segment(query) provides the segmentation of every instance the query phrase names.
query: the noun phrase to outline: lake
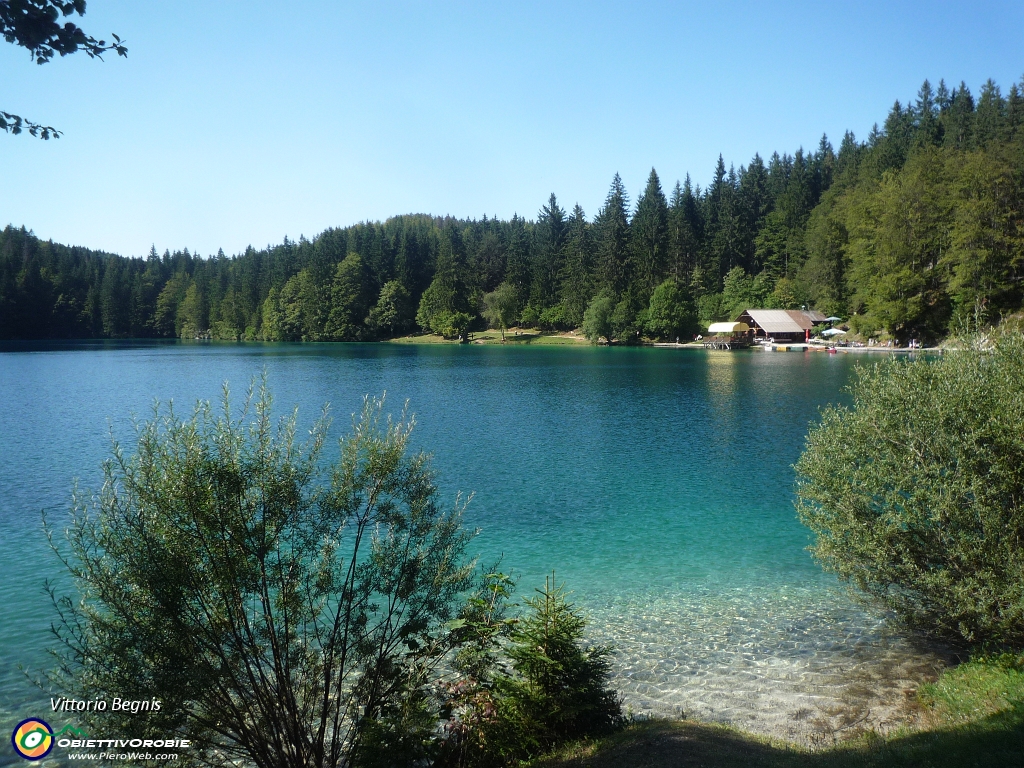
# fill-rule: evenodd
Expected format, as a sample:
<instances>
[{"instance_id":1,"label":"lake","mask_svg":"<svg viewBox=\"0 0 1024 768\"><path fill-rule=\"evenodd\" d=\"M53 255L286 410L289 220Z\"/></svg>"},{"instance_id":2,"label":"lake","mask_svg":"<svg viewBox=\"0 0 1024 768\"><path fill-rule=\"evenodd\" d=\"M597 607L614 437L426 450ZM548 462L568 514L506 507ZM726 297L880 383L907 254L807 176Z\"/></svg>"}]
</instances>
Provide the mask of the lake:
<instances>
[{"instance_id":1,"label":"lake","mask_svg":"<svg viewBox=\"0 0 1024 768\"><path fill-rule=\"evenodd\" d=\"M11 724L49 710L48 694L32 687L18 665L33 673L45 666L51 610L42 582L63 575L43 536L39 512L65 513L75 477L84 489L97 487L110 436L129 437L131 413L148 418L154 399L173 400L181 413L201 399L217 399L226 380L239 402L252 379L266 369L279 414L298 406L300 424L309 425L329 401L337 438L346 430L364 395L386 392L390 411L399 412L406 399L418 420L413 443L433 453L444 497L473 492L465 522L480 530L471 550L520 576L519 592L528 595L553 569L588 615L592 639L616 644L614 682L634 712L702 717L797 739L821 729L836 704L868 707L880 728L895 716L905 691L939 663L936 655L887 630L880 616L855 606L808 555L809 534L794 517L792 471L809 424L824 404L841 401L859 356L812 353L710 352L681 349L568 347L505 348L492 346L92 342L0 345L0 563L0 715Z\"/></svg>"}]
</instances>

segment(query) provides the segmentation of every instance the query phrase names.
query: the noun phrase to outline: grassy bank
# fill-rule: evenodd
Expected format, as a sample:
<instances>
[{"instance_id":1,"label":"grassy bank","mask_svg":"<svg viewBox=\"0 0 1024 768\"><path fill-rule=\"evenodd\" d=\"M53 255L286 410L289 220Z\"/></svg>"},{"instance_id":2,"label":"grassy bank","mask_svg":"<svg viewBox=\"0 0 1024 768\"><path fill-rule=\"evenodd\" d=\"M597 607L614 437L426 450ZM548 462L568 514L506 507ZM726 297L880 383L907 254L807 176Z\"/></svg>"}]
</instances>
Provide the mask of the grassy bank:
<instances>
[{"instance_id":1,"label":"grassy bank","mask_svg":"<svg viewBox=\"0 0 1024 768\"><path fill-rule=\"evenodd\" d=\"M514 328L505 332L504 342L499 330L490 330L472 333L470 343L475 344L503 344L507 346L522 345L535 345L555 346L590 344L588 340L576 332L567 333L559 332L545 332L534 330L523 330ZM409 344L459 344L459 341L446 339L440 336L431 334L422 334L401 337L390 340L390 343Z\"/></svg>"},{"instance_id":2,"label":"grassy bank","mask_svg":"<svg viewBox=\"0 0 1024 768\"><path fill-rule=\"evenodd\" d=\"M918 727L884 735L868 732L820 750L750 735L729 727L691 721L652 720L633 724L601 741L573 745L531 764L535 768L743 768L754 765L769 768L962 768L1024 765L1024 655L977 659L945 671L936 683L921 687L916 700Z\"/></svg>"}]
</instances>

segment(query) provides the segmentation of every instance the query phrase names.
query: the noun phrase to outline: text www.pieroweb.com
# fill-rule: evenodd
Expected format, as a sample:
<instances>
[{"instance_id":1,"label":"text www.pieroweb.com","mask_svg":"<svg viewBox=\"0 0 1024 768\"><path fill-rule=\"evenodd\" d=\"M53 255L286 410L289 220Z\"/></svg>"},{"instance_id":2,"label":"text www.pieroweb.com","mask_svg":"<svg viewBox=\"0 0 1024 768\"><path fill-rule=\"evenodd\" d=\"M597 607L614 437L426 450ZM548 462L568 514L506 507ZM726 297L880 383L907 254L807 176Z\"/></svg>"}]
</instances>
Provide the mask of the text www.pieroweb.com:
<instances>
[{"instance_id":1,"label":"text www.pieroweb.com","mask_svg":"<svg viewBox=\"0 0 1024 768\"><path fill-rule=\"evenodd\" d=\"M178 753L127 752L123 753L93 752L79 753L69 752L67 756L69 761L105 761L109 760L128 761L174 761L178 759Z\"/></svg>"}]
</instances>

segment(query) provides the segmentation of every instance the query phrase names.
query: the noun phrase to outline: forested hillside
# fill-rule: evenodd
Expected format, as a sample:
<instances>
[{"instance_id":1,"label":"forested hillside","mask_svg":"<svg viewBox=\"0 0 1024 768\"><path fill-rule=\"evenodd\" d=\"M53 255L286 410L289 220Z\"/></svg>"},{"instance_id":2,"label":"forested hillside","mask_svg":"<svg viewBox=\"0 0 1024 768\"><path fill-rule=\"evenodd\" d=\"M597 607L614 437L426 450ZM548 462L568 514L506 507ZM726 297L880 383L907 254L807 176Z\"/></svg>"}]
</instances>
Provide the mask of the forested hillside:
<instances>
[{"instance_id":1,"label":"forested hillside","mask_svg":"<svg viewBox=\"0 0 1024 768\"><path fill-rule=\"evenodd\" d=\"M599 314L615 338L670 337L697 332L698 324L731 317L747 306L794 308L805 305L849 319L854 330L866 335L939 338L961 317L994 319L1022 308L1024 284L1024 80L1004 94L990 79L975 98L964 84L955 89L924 83L912 104L896 102L882 125L861 142L848 132L836 150L824 135L815 150L753 159L737 168L719 159L711 183L703 189L687 177L666 193L654 169L634 204L616 173L603 206L592 219L578 206L569 211L552 195L534 220L466 220L410 215L356 225L238 255L202 258L187 251L128 258L40 241L29 231L8 226L0 236L0 338L168 337L267 340L361 340L385 338L421 329L453 336L484 322L570 329Z\"/></svg>"}]
</instances>

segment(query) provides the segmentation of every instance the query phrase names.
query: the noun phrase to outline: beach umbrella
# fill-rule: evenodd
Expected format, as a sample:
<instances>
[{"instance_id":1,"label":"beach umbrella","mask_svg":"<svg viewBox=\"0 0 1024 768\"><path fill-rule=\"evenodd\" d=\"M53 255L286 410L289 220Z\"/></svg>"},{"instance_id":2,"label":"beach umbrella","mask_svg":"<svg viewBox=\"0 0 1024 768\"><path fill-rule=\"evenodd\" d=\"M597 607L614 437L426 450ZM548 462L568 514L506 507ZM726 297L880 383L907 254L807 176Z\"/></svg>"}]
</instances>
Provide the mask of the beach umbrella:
<instances>
[{"instance_id":1,"label":"beach umbrella","mask_svg":"<svg viewBox=\"0 0 1024 768\"><path fill-rule=\"evenodd\" d=\"M822 336L832 336L841 334L845 334L847 332L840 329L834 328L830 328L822 331Z\"/></svg>"},{"instance_id":2,"label":"beach umbrella","mask_svg":"<svg viewBox=\"0 0 1024 768\"><path fill-rule=\"evenodd\" d=\"M841 321L841 318L835 316L830 317L825 318L826 323L827 322L832 322L832 323Z\"/></svg>"}]
</instances>

